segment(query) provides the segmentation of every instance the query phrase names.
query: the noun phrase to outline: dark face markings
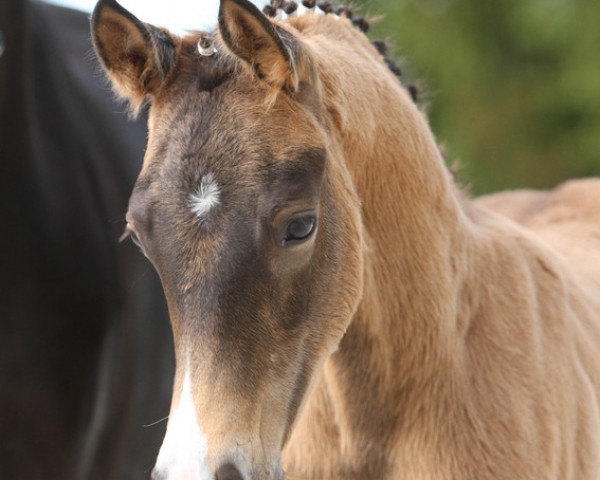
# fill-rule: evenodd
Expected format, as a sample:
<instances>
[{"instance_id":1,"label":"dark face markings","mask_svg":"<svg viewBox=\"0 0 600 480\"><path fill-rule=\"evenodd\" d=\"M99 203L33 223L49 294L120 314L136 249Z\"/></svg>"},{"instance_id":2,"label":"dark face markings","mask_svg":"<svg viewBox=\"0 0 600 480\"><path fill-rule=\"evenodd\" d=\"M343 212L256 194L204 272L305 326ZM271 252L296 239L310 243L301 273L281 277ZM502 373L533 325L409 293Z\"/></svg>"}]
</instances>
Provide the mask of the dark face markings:
<instances>
[{"instance_id":1,"label":"dark face markings","mask_svg":"<svg viewBox=\"0 0 600 480\"><path fill-rule=\"evenodd\" d=\"M290 143L274 144L262 111L249 96L256 94L251 87L232 88L229 83L237 80L226 76L209 91L197 88L198 80L181 83L168 97L170 110L165 125L157 124L153 132L146 166L131 197L129 219L161 277L169 301L175 333L215 357L228 359L227 369L239 391L249 392L285 371L299 353L302 341L294 332L308 319L312 276L311 258L318 247L320 196L326 161L325 148L294 144L294 129L288 128ZM208 174L219 188L219 204L208 211L200 222L190 207L189 197ZM282 235L296 235L288 240L285 249L281 243ZM231 111L248 112L245 118L232 116ZM290 358L274 365L271 353L278 358ZM298 378L297 388L304 388L307 380Z\"/></svg>"},{"instance_id":2,"label":"dark face markings","mask_svg":"<svg viewBox=\"0 0 600 480\"><path fill-rule=\"evenodd\" d=\"M314 375L344 334L362 292L362 231L357 198L342 160L337 137L331 135L336 119L322 100L322 85L309 56L291 30L274 26L246 0L221 1L219 33L207 35L214 39L214 50L205 55L208 45L197 46L204 33L178 38L163 31L146 31L142 23L120 12L112 0L102 0L94 12L95 26L101 21L120 28L95 28L97 48L114 82L131 100L134 111L150 98L148 146L143 168L130 200L128 226L159 273L168 302L174 338L177 366L174 385L173 413L157 467L160 472L168 465L169 475L191 465L197 471L197 457L212 462L207 478L227 462L247 462L252 478L282 478L279 456ZM206 449L179 451L179 438L207 439ZM131 40L143 55L132 59L122 53ZM149 37L161 40L160 59ZM188 424L199 428L190 430L178 420L185 417ZM102 54L102 45L112 47Z\"/></svg>"}]
</instances>

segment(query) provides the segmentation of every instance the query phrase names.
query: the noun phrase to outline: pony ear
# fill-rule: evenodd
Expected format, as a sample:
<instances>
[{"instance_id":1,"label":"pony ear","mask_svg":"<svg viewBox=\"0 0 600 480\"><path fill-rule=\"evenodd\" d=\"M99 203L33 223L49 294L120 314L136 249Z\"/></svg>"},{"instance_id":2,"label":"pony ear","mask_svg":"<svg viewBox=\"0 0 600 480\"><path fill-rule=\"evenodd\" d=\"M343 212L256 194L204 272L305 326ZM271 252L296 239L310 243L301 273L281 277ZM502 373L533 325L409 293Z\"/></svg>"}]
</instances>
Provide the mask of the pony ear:
<instances>
[{"instance_id":1,"label":"pony ear","mask_svg":"<svg viewBox=\"0 0 600 480\"><path fill-rule=\"evenodd\" d=\"M298 85L298 81L294 56L294 52L297 47L297 41L292 34L274 24L254 5L247 0L221 0L218 19L220 35L223 41L231 52L252 67L257 76L273 86L280 88L287 88L294 92Z\"/></svg>"},{"instance_id":2,"label":"pony ear","mask_svg":"<svg viewBox=\"0 0 600 480\"><path fill-rule=\"evenodd\" d=\"M166 31L143 23L114 0L99 0L91 17L92 37L95 49L118 94L128 100L133 113L137 114L145 99L150 95L157 93L174 66L176 57L175 43L172 36Z\"/></svg>"}]
</instances>

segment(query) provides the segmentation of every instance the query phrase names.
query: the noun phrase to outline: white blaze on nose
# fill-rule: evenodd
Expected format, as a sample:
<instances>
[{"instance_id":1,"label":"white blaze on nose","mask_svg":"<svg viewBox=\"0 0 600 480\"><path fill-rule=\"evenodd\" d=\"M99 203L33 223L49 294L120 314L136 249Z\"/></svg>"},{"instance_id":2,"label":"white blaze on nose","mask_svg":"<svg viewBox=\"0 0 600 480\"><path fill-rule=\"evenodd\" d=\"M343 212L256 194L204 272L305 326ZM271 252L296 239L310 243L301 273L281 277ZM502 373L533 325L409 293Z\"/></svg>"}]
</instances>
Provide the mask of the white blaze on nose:
<instances>
[{"instance_id":1,"label":"white blaze on nose","mask_svg":"<svg viewBox=\"0 0 600 480\"><path fill-rule=\"evenodd\" d=\"M210 172L202 176L200 184L194 192L189 196L191 211L195 214L203 221L205 215L210 211L210 209L220 203L220 190L212 172Z\"/></svg>"},{"instance_id":2,"label":"white blaze on nose","mask_svg":"<svg viewBox=\"0 0 600 480\"><path fill-rule=\"evenodd\" d=\"M179 403L174 412L170 416L166 435L159 453L156 465L156 471L169 480L210 480L211 476L208 466L207 438L203 434L198 425L191 388L190 373L186 371Z\"/></svg>"}]
</instances>

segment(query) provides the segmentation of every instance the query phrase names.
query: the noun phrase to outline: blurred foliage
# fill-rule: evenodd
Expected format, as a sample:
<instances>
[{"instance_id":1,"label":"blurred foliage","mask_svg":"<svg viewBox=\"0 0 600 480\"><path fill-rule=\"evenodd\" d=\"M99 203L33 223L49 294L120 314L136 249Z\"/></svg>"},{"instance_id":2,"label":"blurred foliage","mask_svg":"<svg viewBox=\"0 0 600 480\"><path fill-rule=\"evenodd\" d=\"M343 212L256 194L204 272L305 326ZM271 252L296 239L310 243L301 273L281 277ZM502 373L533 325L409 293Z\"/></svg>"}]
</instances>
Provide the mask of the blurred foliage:
<instances>
[{"instance_id":1,"label":"blurred foliage","mask_svg":"<svg viewBox=\"0 0 600 480\"><path fill-rule=\"evenodd\" d=\"M425 100L433 130L440 143L444 144L450 165L457 160L460 166L460 175L475 194L510 188L550 188L566 178L600 175L600 0L359 0L360 10L372 17L382 15L382 19L371 28L369 38L386 38L394 48L393 57L401 60L406 73L403 82L414 82L425 90Z\"/></svg>"}]
</instances>

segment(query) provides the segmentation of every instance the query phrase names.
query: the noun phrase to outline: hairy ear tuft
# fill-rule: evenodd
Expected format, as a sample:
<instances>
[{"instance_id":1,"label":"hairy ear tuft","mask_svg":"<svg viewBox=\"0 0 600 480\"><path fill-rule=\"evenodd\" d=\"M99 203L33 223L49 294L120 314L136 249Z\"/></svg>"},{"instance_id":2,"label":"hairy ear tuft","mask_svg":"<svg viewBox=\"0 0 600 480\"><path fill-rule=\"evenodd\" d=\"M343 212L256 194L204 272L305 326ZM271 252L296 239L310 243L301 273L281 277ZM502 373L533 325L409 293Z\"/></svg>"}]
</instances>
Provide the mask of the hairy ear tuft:
<instances>
[{"instance_id":1,"label":"hairy ear tuft","mask_svg":"<svg viewBox=\"0 0 600 480\"><path fill-rule=\"evenodd\" d=\"M148 97L157 93L173 68L176 57L175 39L166 31L143 23L114 0L100 0L93 11L91 22L93 43L97 54L111 81L115 90L119 96L128 100L132 114L136 115Z\"/></svg>"},{"instance_id":2,"label":"hairy ear tuft","mask_svg":"<svg viewBox=\"0 0 600 480\"><path fill-rule=\"evenodd\" d=\"M295 91L298 87L298 77L295 52L298 47L296 38L292 34L275 24L254 5L247 0L221 0L219 12L219 30L223 42L231 52L252 68L255 74L273 87Z\"/></svg>"}]
</instances>

